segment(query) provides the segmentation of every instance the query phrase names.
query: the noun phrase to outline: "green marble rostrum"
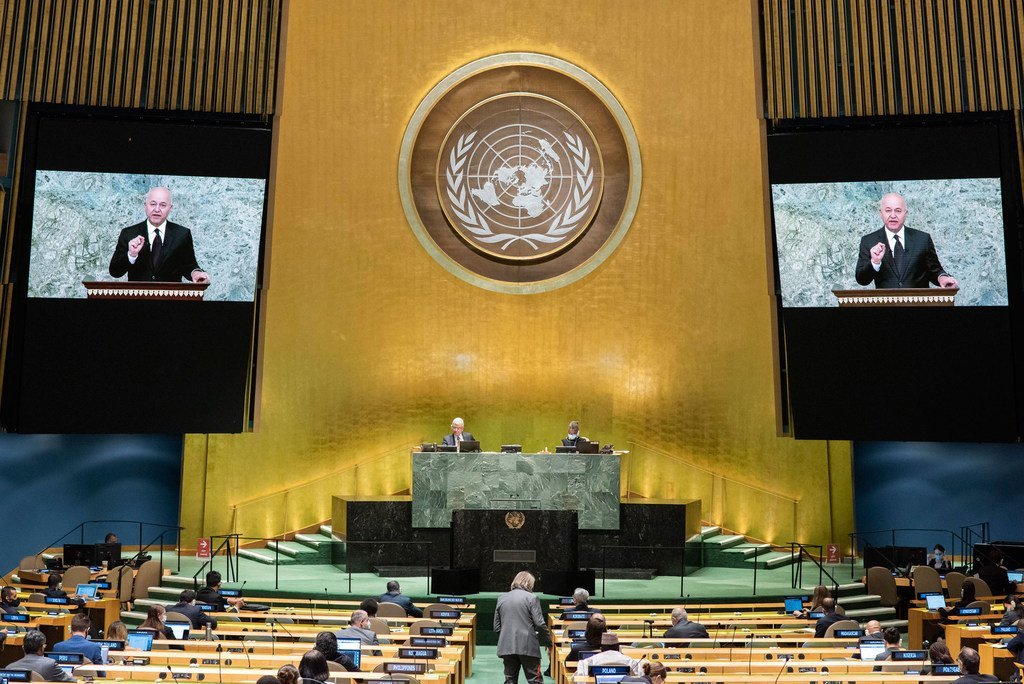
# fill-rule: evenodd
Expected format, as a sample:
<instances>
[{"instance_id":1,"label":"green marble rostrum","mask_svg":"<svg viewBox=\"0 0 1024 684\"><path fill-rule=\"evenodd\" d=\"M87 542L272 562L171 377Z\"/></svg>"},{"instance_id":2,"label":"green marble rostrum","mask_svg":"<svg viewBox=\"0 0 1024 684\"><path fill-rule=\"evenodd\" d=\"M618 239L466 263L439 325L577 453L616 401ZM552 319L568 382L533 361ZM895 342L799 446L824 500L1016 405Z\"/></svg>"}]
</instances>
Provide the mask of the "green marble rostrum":
<instances>
[{"instance_id":1,"label":"green marble rostrum","mask_svg":"<svg viewBox=\"0 0 1024 684\"><path fill-rule=\"evenodd\" d=\"M427 453L413 452L412 527L448 527L451 522L451 511L458 509L494 509L527 510L533 509L578 510L579 529L619 529L620 456L616 454L462 453Z\"/></svg>"}]
</instances>

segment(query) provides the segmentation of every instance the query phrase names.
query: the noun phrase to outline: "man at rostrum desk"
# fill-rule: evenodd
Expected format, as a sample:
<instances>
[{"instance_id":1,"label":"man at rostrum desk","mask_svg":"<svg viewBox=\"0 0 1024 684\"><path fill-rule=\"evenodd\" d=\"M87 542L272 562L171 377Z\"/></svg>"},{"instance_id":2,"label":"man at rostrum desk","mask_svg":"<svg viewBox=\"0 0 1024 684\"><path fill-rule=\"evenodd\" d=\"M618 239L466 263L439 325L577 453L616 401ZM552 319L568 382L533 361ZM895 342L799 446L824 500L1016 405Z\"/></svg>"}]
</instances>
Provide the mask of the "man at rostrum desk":
<instances>
[{"instance_id":1,"label":"man at rostrum desk","mask_svg":"<svg viewBox=\"0 0 1024 684\"><path fill-rule=\"evenodd\" d=\"M109 267L111 277L120 278L127 273L129 281L158 282L179 282L183 279L196 283L209 283L209 274L200 268L196 260L191 231L183 226L166 221L173 206L170 189L163 187L153 187L146 193L144 204L147 220L121 230Z\"/></svg>"},{"instance_id":2,"label":"man at rostrum desk","mask_svg":"<svg viewBox=\"0 0 1024 684\"><path fill-rule=\"evenodd\" d=\"M959 286L957 280L943 270L931 237L928 233L903 226L907 215L907 205L903 196L897 193L888 193L881 198L878 208L884 227L861 238L855 276L858 283L865 286L874 282L876 288L926 288L932 283L943 288L955 288Z\"/></svg>"},{"instance_id":3,"label":"man at rostrum desk","mask_svg":"<svg viewBox=\"0 0 1024 684\"><path fill-rule=\"evenodd\" d=\"M442 441L442 445L447 446L456 446L458 442L467 441L476 441L472 434L464 431L464 422L462 418L457 417L452 420L451 427L452 433L444 437Z\"/></svg>"}]
</instances>

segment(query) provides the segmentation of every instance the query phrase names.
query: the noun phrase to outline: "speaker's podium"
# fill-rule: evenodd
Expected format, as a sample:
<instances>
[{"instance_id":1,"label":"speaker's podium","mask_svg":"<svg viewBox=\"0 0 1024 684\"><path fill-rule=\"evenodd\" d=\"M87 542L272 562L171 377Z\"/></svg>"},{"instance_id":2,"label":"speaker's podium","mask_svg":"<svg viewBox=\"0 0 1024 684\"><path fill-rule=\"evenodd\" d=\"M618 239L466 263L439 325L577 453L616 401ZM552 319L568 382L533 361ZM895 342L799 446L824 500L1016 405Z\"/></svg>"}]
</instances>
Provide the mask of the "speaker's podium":
<instances>
[{"instance_id":1,"label":"speaker's podium","mask_svg":"<svg viewBox=\"0 0 1024 684\"><path fill-rule=\"evenodd\" d=\"M873 289L833 290L833 294L837 299L839 307L843 308L864 307L923 306L928 307L950 307L955 305L955 298L960 288L898 288L886 289Z\"/></svg>"},{"instance_id":2,"label":"speaker's podium","mask_svg":"<svg viewBox=\"0 0 1024 684\"><path fill-rule=\"evenodd\" d=\"M525 569L539 577L543 587L545 574L574 572L578 567L578 514L576 510L524 509L465 509L452 511L453 566L461 568L480 568L480 588L485 591L507 591L515 574Z\"/></svg>"},{"instance_id":3,"label":"speaker's podium","mask_svg":"<svg viewBox=\"0 0 1024 684\"><path fill-rule=\"evenodd\" d=\"M118 281L83 281L88 299L151 300L201 301L210 283L175 282Z\"/></svg>"}]
</instances>

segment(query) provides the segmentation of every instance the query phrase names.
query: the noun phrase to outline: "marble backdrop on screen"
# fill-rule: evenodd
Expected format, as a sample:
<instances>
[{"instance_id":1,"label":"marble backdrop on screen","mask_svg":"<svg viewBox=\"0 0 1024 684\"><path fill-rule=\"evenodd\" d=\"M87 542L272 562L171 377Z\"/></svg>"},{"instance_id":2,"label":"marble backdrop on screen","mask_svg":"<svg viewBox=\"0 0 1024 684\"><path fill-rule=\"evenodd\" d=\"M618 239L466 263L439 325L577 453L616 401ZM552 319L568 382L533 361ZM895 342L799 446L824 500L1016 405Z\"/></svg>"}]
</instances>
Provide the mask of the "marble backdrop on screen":
<instances>
[{"instance_id":1,"label":"marble backdrop on screen","mask_svg":"<svg viewBox=\"0 0 1024 684\"><path fill-rule=\"evenodd\" d=\"M930 233L944 270L958 280L961 288L956 301L958 306L1007 305L1007 288L1000 183L999 178L792 184L772 185L772 191L780 282L784 307L837 307L832 289L858 289L855 274L860 238L882 227L877 203L887 192L898 192L906 198L908 207L905 226Z\"/></svg>"},{"instance_id":2,"label":"marble backdrop on screen","mask_svg":"<svg viewBox=\"0 0 1024 684\"><path fill-rule=\"evenodd\" d=\"M173 207L167 219L191 229L198 264L210 274L211 282L204 299L219 301L249 301L253 300L263 217L265 181L258 179L103 173L41 170L36 173L28 295L32 297L81 298L85 296L82 280L111 280L108 268L120 230L146 219L142 201L149 188L162 185L171 188Z\"/></svg>"}]
</instances>

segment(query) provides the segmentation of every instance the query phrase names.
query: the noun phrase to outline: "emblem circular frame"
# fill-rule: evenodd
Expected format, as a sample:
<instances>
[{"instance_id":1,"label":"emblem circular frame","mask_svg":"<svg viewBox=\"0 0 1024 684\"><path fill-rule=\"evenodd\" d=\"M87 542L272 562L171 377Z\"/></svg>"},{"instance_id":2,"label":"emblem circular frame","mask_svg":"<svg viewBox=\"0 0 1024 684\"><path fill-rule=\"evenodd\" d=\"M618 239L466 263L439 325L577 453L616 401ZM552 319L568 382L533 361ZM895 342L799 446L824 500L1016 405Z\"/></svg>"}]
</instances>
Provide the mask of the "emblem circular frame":
<instances>
[{"instance_id":1,"label":"emblem circular frame","mask_svg":"<svg viewBox=\"0 0 1024 684\"><path fill-rule=\"evenodd\" d=\"M492 55L469 63L453 71L430 90L413 113L402 140L398 169L399 191L405 215L417 239L432 258L450 273L468 283L490 291L511 294L533 294L555 290L581 279L597 268L617 249L632 223L640 198L642 182L642 165L638 141L631 122L622 106L608 88L596 78L576 65L548 55L536 53L515 52ZM518 282L490 277L459 262L440 247L425 224L417 203L416 190L412 183L414 159L418 139L428 118L438 104L455 89L474 78L500 69L522 67L551 71L582 86L588 95L601 103L621 135L622 157L629 179L619 191L621 208L617 215L608 219L610 224L603 242L581 261L564 271L545 278ZM436 188L436 176L429 184ZM431 161L436 170L436 155ZM445 220L439 206L436 211ZM508 90L525 90L519 87Z\"/></svg>"},{"instance_id":2,"label":"emblem circular frame","mask_svg":"<svg viewBox=\"0 0 1024 684\"><path fill-rule=\"evenodd\" d=\"M599 208L604 184L604 163L597 141L587 125L575 112L554 98L527 92L512 92L495 95L476 104L463 114L446 134L441 144L436 167L437 193L439 202L446 218L452 227L471 248L502 260L528 262L542 260L569 248L585 233ZM547 234L553 231L559 235L568 233L566 242L538 255L513 256L492 249L466 235L470 231L479 232L480 227L490 233L486 223L476 228L467 225L455 213L456 207L452 206L456 198L452 195L450 174L442 172L442 167L449 156L444 153L446 149L451 149L452 137L474 115L496 103L503 103L512 99L521 100L532 99L547 106L553 107L580 127L585 138L577 133L575 144L580 146L580 150L566 149L577 165L586 164L582 169L570 162L568 167L575 169L578 182L571 182L568 194L569 207L560 206L555 212L556 218ZM576 186L588 199L580 206L572 206L572 191ZM544 237L527 235L514 237L509 236L511 242L522 241L528 243L531 237ZM596 185L591 174L589 185L583 185L587 171L597 171ZM453 149L446 171L452 171L452 165L459 161ZM441 179L446 179L449 202L445 202ZM468 181L462 193L469 204L475 204L471 196L464 194L469 185ZM462 215L471 221L475 218L482 220L483 216L475 217L471 211ZM473 157L475 145L467 145L467 155ZM581 228L568 231L566 225L573 223ZM461 149L461 142L468 136L463 134L455 144ZM555 140L555 145L565 148L564 140ZM489 134L476 143L485 145ZM593 147L594 153L590 155L586 143ZM482 214L481 207L476 206L476 214ZM485 241L496 242L493 235ZM457 174L456 179L461 181L462 174ZM556 119L553 115L545 113L549 118ZM476 136L475 130L468 137ZM506 244L499 248L505 250ZM471 190L470 195L477 191Z\"/></svg>"}]
</instances>

